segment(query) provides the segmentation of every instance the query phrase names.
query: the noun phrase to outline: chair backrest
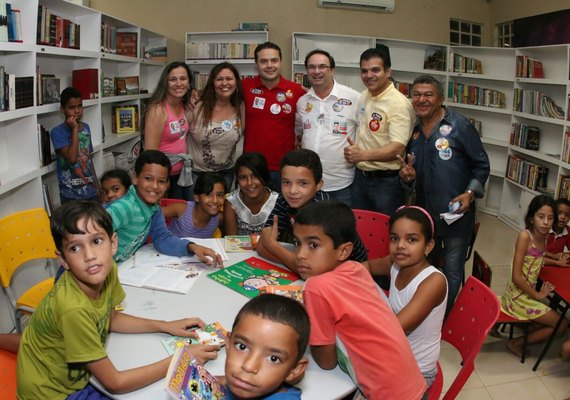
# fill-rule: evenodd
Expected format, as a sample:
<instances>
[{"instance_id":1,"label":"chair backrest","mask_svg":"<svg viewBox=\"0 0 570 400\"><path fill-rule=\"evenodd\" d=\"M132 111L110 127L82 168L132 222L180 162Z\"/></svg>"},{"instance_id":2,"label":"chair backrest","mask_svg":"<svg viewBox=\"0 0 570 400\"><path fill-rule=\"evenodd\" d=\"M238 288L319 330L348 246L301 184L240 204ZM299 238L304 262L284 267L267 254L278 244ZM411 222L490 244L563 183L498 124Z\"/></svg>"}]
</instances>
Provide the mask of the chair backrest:
<instances>
[{"instance_id":1,"label":"chair backrest","mask_svg":"<svg viewBox=\"0 0 570 400\"><path fill-rule=\"evenodd\" d=\"M0 398L4 400L16 400L16 374L17 354L9 352L5 350L0 350Z\"/></svg>"},{"instance_id":2,"label":"chair backrest","mask_svg":"<svg viewBox=\"0 0 570 400\"><path fill-rule=\"evenodd\" d=\"M474 225L472 236L469 244L467 254L465 260L467 261L471 256L474 246L478 233L480 226L480 222L476 222Z\"/></svg>"},{"instance_id":3,"label":"chair backrest","mask_svg":"<svg viewBox=\"0 0 570 400\"><path fill-rule=\"evenodd\" d=\"M442 339L449 343L458 350L462 357L463 365L460 371L444 397L444 400L454 399L462 388L474 369L474 360L479 352L488 332L495 323L499 315L500 307L496 294L482 282L473 277L469 277L459 295L449 315L443 324L442 333Z\"/></svg>"},{"instance_id":4,"label":"chair backrest","mask_svg":"<svg viewBox=\"0 0 570 400\"><path fill-rule=\"evenodd\" d=\"M477 279L484 283L487 287L491 287L492 277L492 270L490 266L485 262L477 251L475 251L473 259L472 276Z\"/></svg>"},{"instance_id":5,"label":"chair backrest","mask_svg":"<svg viewBox=\"0 0 570 400\"><path fill-rule=\"evenodd\" d=\"M367 251L369 259L372 259L385 256L389 254L389 216L381 213L365 210L354 209L353 211L356 219L357 231Z\"/></svg>"},{"instance_id":6,"label":"chair backrest","mask_svg":"<svg viewBox=\"0 0 570 400\"><path fill-rule=\"evenodd\" d=\"M42 208L21 211L7 216L0 220L0 282L6 289L10 284L13 273L22 265L30 260L56 258L56 248L51 234L49 218L46 211Z\"/></svg>"}]
</instances>

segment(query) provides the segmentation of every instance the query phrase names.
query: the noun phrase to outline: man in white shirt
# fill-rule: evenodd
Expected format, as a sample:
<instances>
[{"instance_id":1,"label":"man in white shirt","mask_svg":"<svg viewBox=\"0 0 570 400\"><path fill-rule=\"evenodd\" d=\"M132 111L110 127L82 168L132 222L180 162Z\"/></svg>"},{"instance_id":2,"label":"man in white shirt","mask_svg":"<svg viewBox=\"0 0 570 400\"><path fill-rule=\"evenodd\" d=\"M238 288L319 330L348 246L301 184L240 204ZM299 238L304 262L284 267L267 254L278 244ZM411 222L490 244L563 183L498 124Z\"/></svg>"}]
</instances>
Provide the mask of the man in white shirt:
<instances>
[{"instance_id":1,"label":"man in white shirt","mask_svg":"<svg viewBox=\"0 0 570 400\"><path fill-rule=\"evenodd\" d=\"M302 148L313 150L319 155L323 168L323 191L329 194L329 198L345 203L352 208L352 184L354 177L354 165L348 162L344 156L344 149L348 144L347 138L355 140L357 124L357 104L360 94L356 91L334 80L335 64L334 58L326 51L318 49L308 53L305 59L305 65L311 89L298 100L296 109L295 131Z\"/></svg>"}]
</instances>

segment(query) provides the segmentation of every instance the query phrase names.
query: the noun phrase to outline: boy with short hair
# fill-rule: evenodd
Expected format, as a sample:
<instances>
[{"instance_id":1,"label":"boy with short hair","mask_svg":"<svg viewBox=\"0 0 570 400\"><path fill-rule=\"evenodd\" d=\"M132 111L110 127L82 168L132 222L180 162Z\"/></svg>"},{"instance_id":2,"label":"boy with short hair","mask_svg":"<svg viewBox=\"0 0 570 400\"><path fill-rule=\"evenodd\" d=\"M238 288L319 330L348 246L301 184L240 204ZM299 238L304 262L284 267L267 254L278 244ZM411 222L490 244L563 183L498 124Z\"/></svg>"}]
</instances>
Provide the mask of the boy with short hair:
<instances>
[{"instance_id":1,"label":"boy with short hair","mask_svg":"<svg viewBox=\"0 0 570 400\"><path fill-rule=\"evenodd\" d=\"M324 369L332 369L339 363L350 375L368 400L383 399L421 399L426 389L426 385L405 334L387 302L383 300L368 270L358 262L348 261L356 234L356 221L351 209L345 204L332 201L308 204L300 210L294 224L294 234L297 241L296 254L297 271L306 282L303 293L304 303L311 321L311 336L309 341L312 355L317 364ZM347 361L337 357L337 340L346 348Z\"/></svg>"},{"instance_id":2,"label":"boy with short hair","mask_svg":"<svg viewBox=\"0 0 570 400\"><path fill-rule=\"evenodd\" d=\"M244 305L236 317L231 331L230 342L226 347L225 382L229 393L228 400L238 399L291 400L301 399L301 391L285 382L298 382L303 376L309 361L303 356L308 343L310 331L309 317L301 304L287 297L271 294L265 294L254 298Z\"/></svg>"},{"instance_id":3,"label":"boy with short hair","mask_svg":"<svg viewBox=\"0 0 570 400\"><path fill-rule=\"evenodd\" d=\"M322 165L318 154L308 149L296 149L286 154L281 163L281 191L260 235L260 239L256 249L261 256L271 261L275 261L283 264L296 273L296 264L294 252L281 245L279 242L294 243L292 226L299 209L307 204L328 200L328 194L320 190L323 186L322 173ZM350 259L360 262L367 262L367 252L358 235L355 239L352 253Z\"/></svg>"},{"instance_id":4,"label":"boy with short hair","mask_svg":"<svg viewBox=\"0 0 570 400\"><path fill-rule=\"evenodd\" d=\"M163 332L174 335L193 336L187 329L194 326L204 327L204 322L198 318L188 318L169 322L139 318L119 312L114 309L126 298L118 278L117 269L113 256L117 248L117 236L113 231L111 218L101 205L88 201L79 200L65 204L56 210L52 218L51 227L59 259L66 270L32 315L30 322L22 336L18 355L17 378L17 393L19 399L66 399L69 395L91 394L93 399L106 398L88 384L91 374L110 392L119 393L133 391L165 377L170 361L170 357L146 366L118 372L107 356L104 345L109 331L126 333ZM193 346L193 355L202 362L215 358L218 346Z\"/></svg>"},{"instance_id":5,"label":"boy with short hair","mask_svg":"<svg viewBox=\"0 0 570 400\"><path fill-rule=\"evenodd\" d=\"M544 261L545 265L553 265L563 267L570 267L570 253L565 252L565 248L570 250L570 236L568 228L568 224L570 220L570 200L564 198L560 198L556 200L557 207L558 223L552 227L548 236L547 241L546 252Z\"/></svg>"},{"instance_id":6,"label":"boy with short hair","mask_svg":"<svg viewBox=\"0 0 570 400\"><path fill-rule=\"evenodd\" d=\"M195 255L207 264L223 265L220 255L211 249L174 236L167 228L164 216L158 204L168 189L171 166L169 159L165 154L157 150L146 150L141 153L135 162L133 184L128 190L126 195L110 204L107 210L113 221L113 230L117 233L119 245L114 259L118 262L123 262L132 256L146 241L148 237L152 237L153 246L160 252L172 256L182 256Z\"/></svg>"},{"instance_id":7,"label":"boy with short hair","mask_svg":"<svg viewBox=\"0 0 570 400\"><path fill-rule=\"evenodd\" d=\"M60 98L60 110L64 115L65 121L51 130L51 138L56 154L57 175L59 181L61 205L73 199L98 200L97 178L91 157L93 150L89 125L81 120L83 115L83 109L81 93L73 87L68 87L62 91Z\"/></svg>"}]
</instances>

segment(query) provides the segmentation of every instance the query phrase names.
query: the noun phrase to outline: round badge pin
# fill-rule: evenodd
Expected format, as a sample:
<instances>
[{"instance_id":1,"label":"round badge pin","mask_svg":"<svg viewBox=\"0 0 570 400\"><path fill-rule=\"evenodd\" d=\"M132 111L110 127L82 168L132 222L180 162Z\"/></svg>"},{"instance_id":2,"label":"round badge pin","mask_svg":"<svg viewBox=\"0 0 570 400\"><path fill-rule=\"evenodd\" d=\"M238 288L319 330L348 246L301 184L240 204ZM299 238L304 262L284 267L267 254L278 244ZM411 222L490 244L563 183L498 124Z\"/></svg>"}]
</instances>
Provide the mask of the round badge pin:
<instances>
[{"instance_id":1,"label":"round badge pin","mask_svg":"<svg viewBox=\"0 0 570 400\"><path fill-rule=\"evenodd\" d=\"M282 105L282 111L286 114L290 114L292 111L292 106L286 103Z\"/></svg>"},{"instance_id":2,"label":"round badge pin","mask_svg":"<svg viewBox=\"0 0 570 400\"><path fill-rule=\"evenodd\" d=\"M224 120L221 125L223 130L226 131L227 131L231 130L233 126L232 122L228 120Z\"/></svg>"},{"instance_id":3,"label":"round badge pin","mask_svg":"<svg viewBox=\"0 0 570 400\"><path fill-rule=\"evenodd\" d=\"M453 128L449 125L441 125L439 129L440 133L442 136L446 136L450 134L452 129Z\"/></svg>"},{"instance_id":4,"label":"round badge pin","mask_svg":"<svg viewBox=\"0 0 570 400\"><path fill-rule=\"evenodd\" d=\"M439 157L443 160L449 160L452 156L452 150L449 148L445 149L443 149L439 151Z\"/></svg>"},{"instance_id":5,"label":"round badge pin","mask_svg":"<svg viewBox=\"0 0 570 400\"><path fill-rule=\"evenodd\" d=\"M375 112L375 113L372 114L372 119L374 120L381 121L382 119L382 118L381 114Z\"/></svg>"},{"instance_id":6,"label":"round badge pin","mask_svg":"<svg viewBox=\"0 0 570 400\"><path fill-rule=\"evenodd\" d=\"M369 129L374 132L378 130L380 126L380 122L378 120L372 119L369 123Z\"/></svg>"},{"instance_id":7,"label":"round badge pin","mask_svg":"<svg viewBox=\"0 0 570 400\"><path fill-rule=\"evenodd\" d=\"M278 92L276 96L277 101L281 102L285 102L286 101L286 97L285 93L281 92Z\"/></svg>"},{"instance_id":8,"label":"round badge pin","mask_svg":"<svg viewBox=\"0 0 570 400\"><path fill-rule=\"evenodd\" d=\"M444 138L438 138L435 143L435 145L436 149L440 150L444 150L448 148L449 148L449 142Z\"/></svg>"},{"instance_id":9,"label":"round badge pin","mask_svg":"<svg viewBox=\"0 0 570 400\"><path fill-rule=\"evenodd\" d=\"M270 108L270 112L273 114L279 114L281 111L281 107L280 105L275 103L276 104L272 104Z\"/></svg>"},{"instance_id":10,"label":"round badge pin","mask_svg":"<svg viewBox=\"0 0 570 400\"><path fill-rule=\"evenodd\" d=\"M337 102L332 105L332 107L333 111L338 112L342 110L343 109L343 105L341 103Z\"/></svg>"}]
</instances>

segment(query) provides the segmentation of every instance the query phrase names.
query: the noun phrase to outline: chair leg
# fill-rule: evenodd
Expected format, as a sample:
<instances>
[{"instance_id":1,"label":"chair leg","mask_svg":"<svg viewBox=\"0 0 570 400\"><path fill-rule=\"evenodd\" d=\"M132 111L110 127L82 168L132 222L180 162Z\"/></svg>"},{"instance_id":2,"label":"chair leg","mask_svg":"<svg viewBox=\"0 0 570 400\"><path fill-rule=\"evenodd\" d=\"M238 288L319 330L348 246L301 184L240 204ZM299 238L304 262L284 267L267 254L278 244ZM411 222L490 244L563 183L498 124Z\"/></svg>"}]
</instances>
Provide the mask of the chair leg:
<instances>
[{"instance_id":1,"label":"chair leg","mask_svg":"<svg viewBox=\"0 0 570 400\"><path fill-rule=\"evenodd\" d=\"M22 333L22 328L21 323L22 313L18 310L16 310L15 315L15 324L16 332L18 333Z\"/></svg>"},{"instance_id":2,"label":"chair leg","mask_svg":"<svg viewBox=\"0 0 570 400\"><path fill-rule=\"evenodd\" d=\"M524 323L522 327L523 333L523 344L521 358L521 363L524 363L526 358L527 345L528 341L528 336L529 328L528 324Z\"/></svg>"},{"instance_id":3,"label":"chair leg","mask_svg":"<svg viewBox=\"0 0 570 400\"><path fill-rule=\"evenodd\" d=\"M512 324L510 324L509 339L509 340L513 340L514 325Z\"/></svg>"}]
</instances>

